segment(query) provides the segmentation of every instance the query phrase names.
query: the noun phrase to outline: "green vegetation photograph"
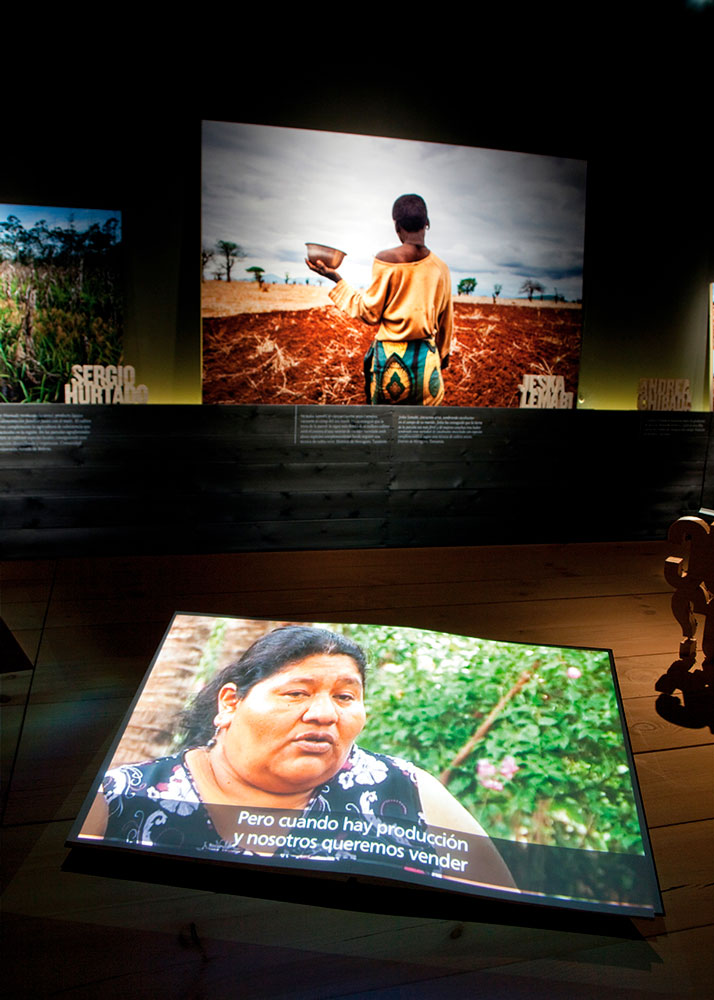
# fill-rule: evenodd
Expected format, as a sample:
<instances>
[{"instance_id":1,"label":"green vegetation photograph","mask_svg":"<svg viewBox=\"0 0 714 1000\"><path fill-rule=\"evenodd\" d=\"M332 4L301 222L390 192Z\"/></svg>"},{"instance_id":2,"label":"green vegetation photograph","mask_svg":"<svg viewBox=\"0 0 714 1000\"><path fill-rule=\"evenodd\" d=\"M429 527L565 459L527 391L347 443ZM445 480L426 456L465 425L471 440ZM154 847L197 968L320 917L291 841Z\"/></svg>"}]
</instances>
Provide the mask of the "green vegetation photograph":
<instances>
[{"instance_id":1,"label":"green vegetation photograph","mask_svg":"<svg viewBox=\"0 0 714 1000\"><path fill-rule=\"evenodd\" d=\"M369 666L366 695L368 722L358 741L364 748L405 758L437 776L493 837L528 843L631 854L644 854L631 775L608 652L499 642L403 627L352 625L326 625L356 640L367 651Z\"/></svg>"},{"instance_id":2,"label":"green vegetation photograph","mask_svg":"<svg viewBox=\"0 0 714 1000\"><path fill-rule=\"evenodd\" d=\"M121 272L121 228L119 212L0 204L0 251L0 403L63 403L63 385L69 381L72 364L116 365L122 362L123 334L123 300Z\"/></svg>"}]
</instances>

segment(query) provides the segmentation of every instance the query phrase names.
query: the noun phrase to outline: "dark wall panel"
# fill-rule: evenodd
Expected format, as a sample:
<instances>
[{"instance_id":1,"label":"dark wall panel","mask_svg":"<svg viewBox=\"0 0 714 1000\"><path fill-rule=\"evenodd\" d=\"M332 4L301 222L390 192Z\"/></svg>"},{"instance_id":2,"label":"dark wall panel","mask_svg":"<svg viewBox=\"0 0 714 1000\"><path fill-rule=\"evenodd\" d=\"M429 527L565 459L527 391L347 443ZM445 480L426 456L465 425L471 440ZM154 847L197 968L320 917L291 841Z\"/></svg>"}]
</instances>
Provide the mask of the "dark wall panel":
<instances>
[{"instance_id":1,"label":"dark wall panel","mask_svg":"<svg viewBox=\"0 0 714 1000\"><path fill-rule=\"evenodd\" d=\"M431 415L423 440L404 443L400 423L405 415L423 416L421 410L384 412L388 433L377 444L300 443L300 415L318 413L346 420L342 409L176 407L79 407L92 428L84 444L35 452L0 451L0 541L5 557L91 552L100 544L107 552L192 552L562 541L662 539L671 521L712 501L706 472L712 420L709 414L655 414L578 411L456 410ZM463 438L435 443L440 428L459 415L470 419ZM349 418L356 429L375 412L367 407L351 410ZM42 407L46 422L64 408ZM26 407L12 407L9 412L29 413Z\"/></svg>"}]
</instances>

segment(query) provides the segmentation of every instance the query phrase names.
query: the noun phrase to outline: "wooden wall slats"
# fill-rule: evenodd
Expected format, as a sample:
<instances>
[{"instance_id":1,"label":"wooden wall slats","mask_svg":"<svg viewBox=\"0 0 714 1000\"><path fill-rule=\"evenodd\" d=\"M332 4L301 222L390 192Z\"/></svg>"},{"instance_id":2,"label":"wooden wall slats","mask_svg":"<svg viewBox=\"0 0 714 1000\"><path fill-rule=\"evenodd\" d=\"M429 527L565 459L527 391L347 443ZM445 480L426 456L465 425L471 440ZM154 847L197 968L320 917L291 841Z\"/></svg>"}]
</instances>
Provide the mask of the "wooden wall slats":
<instances>
[{"instance_id":1,"label":"wooden wall slats","mask_svg":"<svg viewBox=\"0 0 714 1000\"><path fill-rule=\"evenodd\" d=\"M687 475L702 475L707 464L707 435L686 434L648 441L633 432L629 413L618 414L620 426L612 430L620 440L578 426L579 417L572 415L573 427L556 427L546 432L537 422L531 434L522 427L488 437L475 437L462 443L359 444L299 444L288 429L279 441L245 434L239 423L232 426L230 434L221 436L213 415L197 408L187 426L167 429L155 419L156 407L143 414L153 433L139 435L114 408L109 419L95 409L91 415L93 432L80 449L58 447L49 452L4 451L0 472L0 494L16 492L22 477L30 488L41 489L43 470L57 487L71 483L70 473L74 470L79 486L110 479L113 471L123 467L128 486L133 467L150 476L157 466L177 484L185 477L187 467L205 465L206 483L218 485L242 481L242 475L255 470L255 480L272 474L272 469L284 467L289 476L299 475L302 468L335 469L326 474L334 481L342 464L404 471L405 477L415 478L433 466L441 475L428 478L428 487L454 485L460 467L488 482L490 469L495 482L507 484L519 479L519 468L531 474L554 469L567 457L569 474L587 468L606 471L607 461L625 475L628 467L651 480L660 488L665 485L654 459L664 457ZM509 411L499 411L499 421L504 422Z\"/></svg>"},{"instance_id":2,"label":"wooden wall slats","mask_svg":"<svg viewBox=\"0 0 714 1000\"><path fill-rule=\"evenodd\" d=\"M105 551L256 551L320 548L443 545L456 538L463 544L662 538L670 522L685 511L694 511L707 499L704 481L712 415L448 409L443 418L480 420L482 433L461 441L399 443L399 411L366 408L270 407L78 407L73 412L91 422L91 435L81 447L37 452L3 452L0 456L0 545L6 557L87 552L100 540ZM360 420L377 420L390 430L381 444L300 444L300 419L316 414L357 427ZM63 407L34 408L47 418ZM30 409L14 406L13 413L29 413Z\"/></svg>"},{"instance_id":3,"label":"wooden wall slats","mask_svg":"<svg viewBox=\"0 0 714 1000\"><path fill-rule=\"evenodd\" d=\"M434 519L438 501L419 511L405 499L403 516L392 517L393 494L368 494L363 497L352 491L335 501L332 494L303 494L295 501L288 495L226 498L221 503L173 494L169 491L148 499L142 496L89 498L79 503L72 499L26 507L24 501L9 503L7 526L0 531L0 548L8 558L19 552L24 556L43 550L62 557L96 551L162 554L176 552L179 546L188 552L301 550L358 547L369 537L371 546L405 547L448 546L459 540L466 546L478 545L485 538L496 544L538 544L555 541L567 542L583 523L576 509L555 511L549 503L540 508L516 504L511 493L507 507L491 498L488 507L475 504L472 511L459 513L458 506L442 505L439 519ZM639 505L624 513L615 528L610 520L594 518L587 530L587 541L642 540L665 536L665 526L683 513L695 513L699 506L698 491L661 505L649 519L638 514Z\"/></svg>"}]
</instances>

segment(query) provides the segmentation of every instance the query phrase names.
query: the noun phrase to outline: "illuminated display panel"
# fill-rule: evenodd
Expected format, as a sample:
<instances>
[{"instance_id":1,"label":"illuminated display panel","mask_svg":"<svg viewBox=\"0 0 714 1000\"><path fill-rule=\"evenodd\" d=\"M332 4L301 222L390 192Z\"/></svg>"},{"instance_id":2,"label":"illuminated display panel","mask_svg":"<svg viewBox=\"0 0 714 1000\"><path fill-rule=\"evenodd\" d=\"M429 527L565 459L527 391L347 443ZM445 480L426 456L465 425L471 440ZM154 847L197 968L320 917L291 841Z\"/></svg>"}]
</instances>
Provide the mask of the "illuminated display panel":
<instances>
[{"instance_id":1,"label":"illuminated display panel","mask_svg":"<svg viewBox=\"0 0 714 1000\"><path fill-rule=\"evenodd\" d=\"M69 845L264 870L360 876L474 896L649 917L662 908L609 651L517 644L398 626L283 622L176 614L70 836Z\"/></svg>"},{"instance_id":2,"label":"illuminated display panel","mask_svg":"<svg viewBox=\"0 0 714 1000\"><path fill-rule=\"evenodd\" d=\"M93 209L1 203L0 214L0 403L101 403L146 402L146 387L137 384L135 369L124 355L121 212Z\"/></svg>"},{"instance_id":3,"label":"illuminated display panel","mask_svg":"<svg viewBox=\"0 0 714 1000\"><path fill-rule=\"evenodd\" d=\"M398 243L391 216L393 201L404 193L417 193L425 199L431 224L426 237L431 251L449 266L454 304L454 335L445 376L444 405L517 407L525 397L529 405L571 406L576 391L580 350L586 163L581 160L374 136L222 122L204 122L202 155L203 323L203 402L257 404L364 404L363 358L378 328L378 316L367 323L337 307L328 296L333 283L305 265L305 243L320 243L347 252L338 274L357 292L370 288L375 254Z\"/></svg>"}]
</instances>

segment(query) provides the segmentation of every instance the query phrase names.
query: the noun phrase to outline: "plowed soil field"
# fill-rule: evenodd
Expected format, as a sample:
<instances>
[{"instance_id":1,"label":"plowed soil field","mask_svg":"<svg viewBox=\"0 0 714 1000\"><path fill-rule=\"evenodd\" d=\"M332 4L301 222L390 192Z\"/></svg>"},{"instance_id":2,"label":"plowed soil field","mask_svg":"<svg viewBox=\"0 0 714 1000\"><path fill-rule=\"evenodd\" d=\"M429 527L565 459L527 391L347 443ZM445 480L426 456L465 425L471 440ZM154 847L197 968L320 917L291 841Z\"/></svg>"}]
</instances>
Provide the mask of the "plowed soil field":
<instances>
[{"instance_id":1,"label":"plowed soil field","mask_svg":"<svg viewBox=\"0 0 714 1000\"><path fill-rule=\"evenodd\" d=\"M375 329L345 315L330 303L316 307L203 317L204 403L268 404L364 404L362 361ZM524 373L563 375L566 391L576 392L581 336L581 309L572 305L502 304L496 305L455 301L455 342L445 375L445 406L518 407L520 398L518 387Z\"/></svg>"}]
</instances>

